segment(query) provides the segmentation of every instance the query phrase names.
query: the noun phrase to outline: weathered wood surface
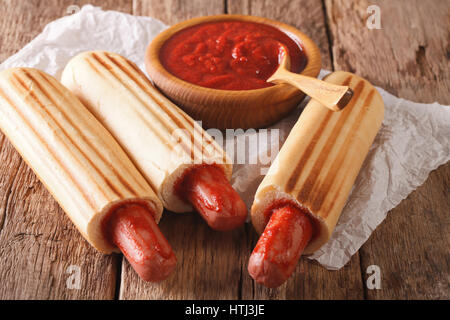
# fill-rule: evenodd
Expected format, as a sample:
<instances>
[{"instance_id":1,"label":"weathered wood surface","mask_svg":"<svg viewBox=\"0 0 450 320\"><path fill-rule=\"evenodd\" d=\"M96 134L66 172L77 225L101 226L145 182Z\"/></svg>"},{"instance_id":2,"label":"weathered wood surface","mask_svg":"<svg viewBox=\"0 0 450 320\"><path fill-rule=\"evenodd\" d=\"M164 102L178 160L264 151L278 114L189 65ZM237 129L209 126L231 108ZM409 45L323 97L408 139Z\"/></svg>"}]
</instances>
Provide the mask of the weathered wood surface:
<instances>
[{"instance_id":1,"label":"weathered wood surface","mask_svg":"<svg viewBox=\"0 0 450 320\"><path fill-rule=\"evenodd\" d=\"M326 0L328 24L330 29L334 67L356 73L400 97L420 102L437 102L450 105L450 74L449 53L450 5L448 1L433 0L426 3L419 1L377 1L381 17L381 29L370 29L366 27L367 8L373 1L336 1ZM369 265L379 265L382 275L382 288L378 290L365 290L366 298L409 299L448 299L450 295L450 238L449 211L450 207L449 192L450 164L446 164L432 172L425 183L389 213L388 217L359 252L361 257L361 269L364 274Z\"/></svg>"},{"instance_id":2,"label":"weathered wood surface","mask_svg":"<svg viewBox=\"0 0 450 320\"><path fill-rule=\"evenodd\" d=\"M301 260L294 276L280 288L269 290L253 283L246 270L248 258L258 238L251 225L229 233L212 232L198 215L166 213L159 225L177 254L179 263L173 276L161 284L148 284L141 281L126 261L119 255L103 256L90 247L5 138L0 133L0 299L230 299L312 299L449 298L449 238L448 213L450 206L448 197L450 168L448 164L432 172L426 183L413 193L391 212L369 240L342 270L331 272L306 259ZM66 14L68 6L89 3L108 9L158 18L169 25L196 16L225 13L251 14L280 20L295 26L310 36L320 46L324 68L353 71L399 96L417 101L449 103L448 22L449 2L436 0L427 3L403 1L376 1L381 10L381 30L369 30L365 26L369 1L265 0L225 1L139 0L77 1L71 0L27 1L0 0L0 31L0 63L20 49L40 32L45 24ZM368 290L365 285L366 268L373 264L380 266L382 274L382 290ZM81 290L67 288L67 269L71 264L81 268Z\"/></svg>"}]
</instances>

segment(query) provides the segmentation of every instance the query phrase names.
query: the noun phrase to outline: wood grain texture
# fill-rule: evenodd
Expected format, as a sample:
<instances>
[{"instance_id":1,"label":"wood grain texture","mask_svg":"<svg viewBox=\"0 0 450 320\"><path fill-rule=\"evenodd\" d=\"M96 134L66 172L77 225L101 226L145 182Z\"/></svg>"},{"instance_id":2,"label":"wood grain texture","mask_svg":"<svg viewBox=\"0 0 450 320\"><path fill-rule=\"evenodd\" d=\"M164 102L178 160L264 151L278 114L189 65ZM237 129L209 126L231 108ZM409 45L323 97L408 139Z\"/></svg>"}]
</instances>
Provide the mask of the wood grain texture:
<instances>
[{"instance_id":1,"label":"wood grain texture","mask_svg":"<svg viewBox=\"0 0 450 320\"><path fill-rule=\"evenodd\" d=\"M225 4L223 0L192 0L188 1L182 0L167 0L163 1L159 0L133 0L133 14L137 15L148 16L159 19L166 24L171 25L191 18L209 15L221 14L225 13Z\"/></svg>"},{"instance_id":2,"label":"wood grain texture","mask_svg":"<svg viewBox=\"0 0 450 320\"><path fill-rule=\"evenodd\" d=\"M0 299L114 299L117 270L119 257L117 255L107 256L100 254L86 242L33 173L25 164L4 136L0 132L0 193ZM0 62L21 48L39 33L47 23L65 15L69 6L90 3L107 8L131 12L131 1L89 1L55 0L43 2L39 1L13 1L1 0L0 25L2 29ZM67 282L71 274L66 272L71 265L80 267L80 289L68 289Z\"/></svg>"},{"instance_id":3,"label":"wood grain texture","mask_svg":"<svg viewBox=\"0 0 450 320\"><path fill-rule=\"evenodd\" d=\"M114 10L131 13L133 0L47 0L43 1L37 0L0 0L0 18L0 27L2 31L2 35L0 38L0 63L10 56L15 53L40 33L45 25L54 20L69 14L71 6L76 6L80 8L84 5L89 4L100 7L105 10Z\"/></svg>"},{"instance_id":4,"label":"wood grain texture","mask_svg":"<svg viewBox=\"0 0 450 320\"><path fill-rule=\"evenodd\" d=\"M0 235L0 299L109 299L114 297L117 256L106 256L99 253L84 240L74 226L41 184L33 173L25 164L21 162L9 191L6 206L3 212L4 223ZM76 289L67 287L67 281L72 273L68 268L73 265L80 268L80 288Z\"/></svg>"},{"instance_id":5,"label":"wood grain texture","mask_svg":"<svg viewBox=\"0 0 450 320\"><path fill-rule=\"evenodd\" d=\"M381 29L370 29L366 28L367 7L373 3L369 1L336 1L326 0L326 7L332 43L333 61L335 68L354 72L366 78L374 84L383 87L400 97L422 102L436 101L446 104L450 103L450 80L448 47L450 23L449 18L450 8L447 1L433 1L425 3L418 1L377 1L381 14ZM432 299L449 297L450 251L449 223L448 216L450 205L448 196L450 173L450 164L446 164L432 172L428 180L397 207L388 213L388 217L360 250L361 266L365 281L367 279L366 270L369 265L377 265L381 267L382 286L380 290L366 290L365 294L368 299Z\"/></svg>"},{"instance_id":6,"label":"wood grain texture","mask_svg":"<svg viewBox=\"0 0 450 320\"><path fill-rule=\"evenodd\" d=\"M380 290L366 290L366 298L371 299L450 299L450 223L449 216L450 200L449 196L450 186L450 165L445 165L432 172L426 182L395 208L389 212L385 221L380 225L367 242L360 250L361 260L361 266L364 273L368 266L375 265L380 266L382 281ZM368 275L363 278L367 279Z\"/></svg>"},{"instance_id":7,"label":"wood grain texture","mask_svg":"<svg viewBox=\"0 0 450 320\"><path fill-rule=\"evenodd\" d=\"M400 97L424 103L437 101L444 104L450 104L450 66L449 62L450 38L450 7L448 1L433 0L426 3L419 0L377 1L381 16L381 29L370 29L366 27L366 22L369 15L366 9L374 2L367 0L360 1L326 0L326 7L332 45L334 67L357 73L375 85L380 86Z\"/></svg>"}]
</instances>

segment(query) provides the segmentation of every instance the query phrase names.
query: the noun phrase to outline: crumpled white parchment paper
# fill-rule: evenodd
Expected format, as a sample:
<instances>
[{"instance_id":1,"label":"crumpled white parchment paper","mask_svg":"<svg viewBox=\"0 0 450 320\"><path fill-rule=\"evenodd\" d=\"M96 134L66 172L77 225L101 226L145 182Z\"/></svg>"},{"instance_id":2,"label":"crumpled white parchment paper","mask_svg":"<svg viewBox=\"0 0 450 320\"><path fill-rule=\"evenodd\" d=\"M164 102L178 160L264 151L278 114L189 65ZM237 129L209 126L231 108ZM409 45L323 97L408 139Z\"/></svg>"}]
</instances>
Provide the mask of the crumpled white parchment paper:
<instances>
[{"instance_id":1,"label":"crumpled white parchment paper","mask_svg":"<svg viewBox=\"0 0 450 320\"><path fill-rule=\"evenodd\" d=\"M369 237L374 229L384 220L388 212L398 204L426 180L429 172L450 160L450 107L441 105L437 103L425 104L416 103L395 97L381 88L377 88L382 95L385 105L385 118L381 129L368 155L330 241L318 251L309 257L316 260L326 268L336 270L344 266ZM108 50L125 56L136 63L144 71L144 51L152 39L168 26L157 20L147 17L139 17L112 11L103 11L99 8L88 5L83 7L79 13L56 20L47 25L43 32L21 50L0 65L0 70L21 66L38 68L58 78L66 64L77 53L89 50ZM255 192L269 164L256 161L263 155L274 157L276 152L270 155L270 150L278 151L307 101L304 101L298 110L269 129L270 134L268 140L264 130L257 132L246 131L247 138L257 137L260 142L255 150L249 150L249 155L243 164L236 163L232 182L250 207ZM225 139L229 147L236 143L236 136ZM325 75L327 71L322 71L321 76Z\"/></svg>"}]
</instances>

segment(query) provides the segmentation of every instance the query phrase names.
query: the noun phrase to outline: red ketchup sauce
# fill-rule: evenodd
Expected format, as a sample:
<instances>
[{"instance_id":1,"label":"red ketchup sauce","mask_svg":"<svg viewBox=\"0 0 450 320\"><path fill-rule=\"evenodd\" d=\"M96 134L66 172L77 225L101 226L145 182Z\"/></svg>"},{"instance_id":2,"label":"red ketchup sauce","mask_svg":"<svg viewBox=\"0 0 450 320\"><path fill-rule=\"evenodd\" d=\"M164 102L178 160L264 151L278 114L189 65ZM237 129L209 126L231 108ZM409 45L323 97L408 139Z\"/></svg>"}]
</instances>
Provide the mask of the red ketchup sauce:
<instances>
[{"instance_id":1,"label":"red ketchup sauce","mask_svg":"<svg viewBox=\"0 0 450 320\"><path fill-rule=\"evenodd\" d=\"M279 56L281 44L285 46L289 52L291 63L291 72L300 73L306 66L306 56L300 45L282 31L266 24L240 21L220 21L200 24L182 30L175 34L164 43L160 51L160 60L165 68L175 76L190 83L209 88L227 90L248 90L269 87L274 85L265 81L276 71L279 65Z\"/></svg>"}]
</instances>

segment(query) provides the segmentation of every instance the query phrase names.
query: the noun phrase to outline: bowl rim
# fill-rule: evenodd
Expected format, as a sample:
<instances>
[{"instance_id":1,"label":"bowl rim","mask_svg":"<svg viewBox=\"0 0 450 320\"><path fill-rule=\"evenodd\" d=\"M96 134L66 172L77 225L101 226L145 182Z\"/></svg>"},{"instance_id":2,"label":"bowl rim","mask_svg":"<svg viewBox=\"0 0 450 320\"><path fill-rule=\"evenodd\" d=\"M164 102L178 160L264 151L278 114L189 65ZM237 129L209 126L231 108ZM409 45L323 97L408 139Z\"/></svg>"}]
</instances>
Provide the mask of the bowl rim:
<instances>
[{"instance_id":1,"label":"bowl rim","mask_svg":"<svg viewBox=\"0 0 450 320\"><path fill-rule=\"evenodd\" d=\"M194 96L205 95L205 94L226 97L245 95L247 98L254 95L259 96L264 94L268 94L272 91L292 86L285 84L276 84L272 86L258 89L242 90L231 90L217 89L200 86L181 79L169 72L162 64L159 57L159 52L164 43L177 32L186 28L200 24L209 22L230 21L245 21L266 24L276 28L285 33L301 46L306 56L307 62L304 69L299 73L306 76L317 77L321 68L321 56L320 51L316 44L305 34L295 27L279 21L257 16L234 14L222 14L218 15L203 16L190 19L180 22L164 30L153 39L148 46L145 53L145 65L149 75L155 83L154 74L156 73L157 77L163 78L174 86L188 88Z\"/></svg>"}]
</instances>

